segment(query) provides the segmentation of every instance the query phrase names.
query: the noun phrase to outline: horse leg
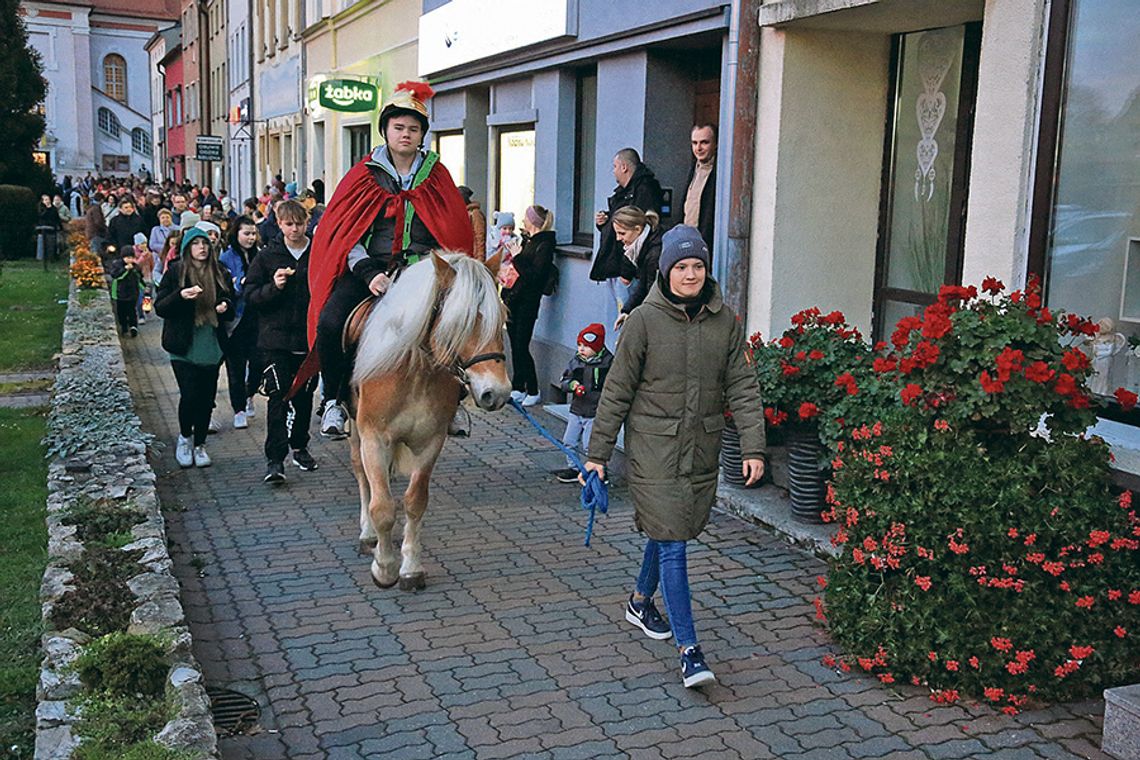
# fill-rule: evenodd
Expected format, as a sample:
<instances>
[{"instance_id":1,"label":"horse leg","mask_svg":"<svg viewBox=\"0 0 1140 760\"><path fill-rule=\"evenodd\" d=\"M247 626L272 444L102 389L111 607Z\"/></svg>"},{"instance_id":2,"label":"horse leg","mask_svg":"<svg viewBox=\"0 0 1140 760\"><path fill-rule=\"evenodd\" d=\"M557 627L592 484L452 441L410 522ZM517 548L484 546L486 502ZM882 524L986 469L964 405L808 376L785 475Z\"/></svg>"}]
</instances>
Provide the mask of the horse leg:
<instances>
[{"instance_id":1,"label":"horse leg","mask_svg":"<svg viewBox=\"0 0 1140 760\"><path fill-rule=\"evenodd\" d=\"M360 513L359 518L360 532L358 550L359 555L367 556L372 553L377 543L376 531L369 514L369 507L371 499L371 491L367 475L364 469L361 458L361 440L354 426L351 438L351 458L353 470L358 484L360 503Z\"/></svg>"},{"instance_id":2,"label":"horse leg","mask_svg":"<svg viewBox=\"0 0 1140 760\"><path fill-rule=\"evenodd\" d=\"M371 574L376 585L382 588L389 588L397 583L399 562L392 540L392 531L396 516L396 503L390 492L389 472L391 453L373 436L361 436L361 461L367 477L370 494L368 516L377 537L371 567Z\"/></svg>"},{"instance_id":3,"label":"horse leg","mask_svg":"<svg viewBox=\"0 0 1140 760\"><path fill-rule=\"evenodd\" d=\"M431 469L430 464L427 468L413 471L404 497L405 519L403 541L401 551L403 558L399 573L399 589L405 591L421 590L425 585L425 575L421 560L421 551L420 530L422 519L427 507Z\"/></svg>"}]
</instances>

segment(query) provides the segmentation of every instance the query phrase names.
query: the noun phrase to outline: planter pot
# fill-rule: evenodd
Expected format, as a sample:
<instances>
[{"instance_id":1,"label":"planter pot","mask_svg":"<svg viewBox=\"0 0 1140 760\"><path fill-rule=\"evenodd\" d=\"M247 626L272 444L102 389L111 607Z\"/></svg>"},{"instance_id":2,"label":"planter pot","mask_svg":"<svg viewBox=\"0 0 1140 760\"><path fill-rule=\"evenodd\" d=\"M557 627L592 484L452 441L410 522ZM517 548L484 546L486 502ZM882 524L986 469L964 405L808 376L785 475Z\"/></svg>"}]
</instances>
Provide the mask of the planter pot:
<instances>
[{"instance_id":1,"label":"planter pot","mask_svg":"<svg viewBox=\"0 0 1140 760\"><path fill-rule=\"evenodd\" d=\"M737 487L743 487L746 481L742 473L742 455L739 432L733 420L729 417L722 432L719 460L722 479L730 485Z\"/></svg>"},{"instance_id":2,"label":"planter pot","mask_svg":"<svg viewBox=\"0 0 1140 760\"><path fill-rule=\"evenodd\" d=\"M826 507L827 486L830 476L830 469L826 460L826 451L819 438L818 427L814 425L796 425L788 429L787 440L788 472L788 488L792 503L792 513L794 518L802 522L822 523L821 513Z\"/></svg>"}]
</instances>

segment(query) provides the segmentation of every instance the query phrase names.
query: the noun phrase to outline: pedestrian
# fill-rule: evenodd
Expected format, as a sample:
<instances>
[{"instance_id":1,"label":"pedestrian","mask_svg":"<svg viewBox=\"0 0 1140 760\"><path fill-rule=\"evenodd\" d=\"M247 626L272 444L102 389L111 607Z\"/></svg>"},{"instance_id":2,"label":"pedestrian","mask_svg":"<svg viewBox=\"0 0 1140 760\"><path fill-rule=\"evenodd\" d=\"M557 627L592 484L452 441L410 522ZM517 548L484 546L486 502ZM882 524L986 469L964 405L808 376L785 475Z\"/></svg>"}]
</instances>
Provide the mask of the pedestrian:
<instances>
[{"instance_id":1,"label":"pedestrian","mask_svg":"<svg viewBox=\"0 0 1140 760\"><path fill-rule=\"evenodd\" d=\"M228 246L221 256L221 261L231 274L235 295L235 318L226 325L224 352L228 384L228 393L233 413L233 428L240 429L248 428L248 418L255 414L254 397L261 378L257 353L258 328L257 311L249 306L245 285L250 266L257 253L257 225L248 217L238 217L231 227Z\"/></svg>"},{"instance_id":2,"label":"pedestrian","mask_svg":"<svg viewBox=\"0 0 1140 760\"><path fill-rule=\"evenodd\" d=\"M514 213L509 211L495 211L492 218L492 228L487 238L485 258L492 258L496 255L500 255L502 261L507 261L521 248L521 238L516 233L516 225Z\"/></svg>"},{"instance_id":3,"label":"pedestrian","mask_svg":"<svg viewBox=\"0 0 1140 760\"><path fill-rule=\"evenodd\" d=\"M100 202L96 201L90 203L84 215L84 232L88 240L91 251L97 255L102 256L103 246L108 234L107 226Z\"/></svg>"},{"instance_id":4,"label":"pedestrian","mask_svg":"<svg viewBox=\"0 0 1140 760\"><path fill-rule=\"evenodd\" d=\"M160 285L166 269L170 262L178 258L178 254L182 235L182 231L176 229L168 236L156 261L153 275L156 287Z\"/></svg>"},{"instance_id":5,"label":"pedestrian","mask_svg":"<svg viewBox=\"0 0 1140 760\"><path fill-rule=\"evenodd\" d=\"M138 324L146 324L145 314L152 309L153 301L153 280L154 258L149 249L146 235L140 232L135 235L132 247L132 256L139 274L140 284L136 302L136 313L138 320Z\"/></svg>"},{"instance_id":6,"label":"pedestrian","mask_svg":"<svg viewBox=\"0 0 1140 760\"><path fill-rule=\"evenodd\" d=\"M607 201L607 210L597 212L595 219L596 227L601 233L601 241L589 274L591 281L606 282L619 312L628 297L627 288L621 280L622 272L623 246L617 241L612 224L612 217L619 208L633 205L645 211L661 214L662 193L660 184L651 170L641 160L639 153L634 148L624 148L615 154L612 164L613 175L618 184Z\"/></svg>"},{"instance_id":7,"label":"pedestrian","mask_svg":"<svg viewBox=\"0 0 1140 760\"><path fill-rule=\"evenodd\" d=\"M533 406L541 401L535 362L529 348L542 299L549 287L549 283L554 271L555 234L553 213L542 206L533 205L527 208L523 216L524 244L512 261L517 277L511 287L503 289L502 296L510 311L507 327L511 348L513 399L525 406Z\"/></svg>"},{"instance_id":8,"label":"pedestrian","mask_svg":"<svg viewBox=\"0 0 1140 760\"><path fill-rule=\"evenodd\" d=\"M664 640L672 636L679 650L683 685L689 688L716 681L700 648L693 623L685 545L705 529L716 495L720 438L727 404L740 431L744 474L749 485L763 475L765 440L761 398L754 374L746 361L742 323L724 303L717 283L708 276L709 251L697 228L680 225L665 234L656 282L643 304L629 315L598 408L590 440L587 469L603 477L623 422L636 525L647 537L641 568L625 609L625 618L652 639ZM652 601L659 584L669 619L664 621Z\"/></svg>"},{"instance_id":9,"label":"pedestrian","mask_svg":"<svg viewBox=\"0 0 1140 760\"><path fill-rule=\"evenodd\" d=\"M315 323L314 353L304 372L314 372L319 363L323 387L321 434L334 439L347 436L347 402L353 359L344 351L342 333L351 312L366 299L383 296L400 272L437 248L472 254L472 230L463 199L437 154L422 147L429 125L426 101L433 95L430 86L420 82L404 82L399 85L378 116L380 131L386 141L341 179L316 232L313 265L313 313L318 319L310 318L310 330Z\"/></svg>"},{"instance_id":10,"label":"pedestrian","mask_svg":"<svg viewBox=\"0 0 1140 760\"><path fill-rule=\"evenodd\" d=\"M577 338L577 352L562 375L559 388L572 395L566 430L562 440L567 447L578 450L584 454L587 450L597 408L607 376L613 361L613 355L605 346L605 327L599 323L592 323L580 331ZM573 460L568 455L566 468L553 472L558 481L564 483L576 483L580 474Z\"/></svg>"},{"instance_id":11,"label":"pedestrian","mask_svg":"<svg viewBox=\"0 0 1140 760\"><path fill-rule=\"evenodd\" d=\"M108 222L108 231L110 244L117 250L134 245L135 235L140 233L148 234L150 230L144 230L144 222L137 210L133 199L129 193L123 196L118 205L119 213Z\"/></svg>"},{"instance_id":12,"label":"pedestrian","mask_svg":"<svg viewBox=\"0 0 1140 760\"><path fill-rule=\"evenodd\" d=\"M47 260L56 258L58 251L58 238L62 225L58 210L53 204L52 199L48 194L42 194L37 211L36 231L37 235L37 260Z\"/></svg>"},{"instance_id":13,"label":"pedestrian","mask_svg":"<svg viewBox=\"0 0 1140 760\"><path fill-rule=\"evenodd\" d=\"M61 221L61 226L66 227L72 220L73 216L69 208L65 203L63 197L60 195L55 195L52 201L53 205L56 209Z\"/></svg>"},{"instance_id":14,"label":"pedestrian","mask_svg":"<svg viewBox=\"0 0 1140 760\"><path fill-rule=\"evenodd\" d=\"M256 309L259 323L257 344L264 366L262 385L268 397L264 451L267 461L264 482L272 484L285 482L284 461L291 448L293 463L303 471L315 470L319 466L308 450L315 378L303 383L290 399L286 398L308 349L306 327L310 296L309 284L310 240L305 234L308 213L298 201L282 201L276 209L282 237L268 243L252 260L244 288L250 306ZM287 422L291 410L292 426Z\"/></svg>"},{"instance_id":15,"label":"pedestrian","mask_svg":"<svg viewBox=\"0 0 1140 760\"><path fill-rule=\"evenodd\" d=\"M183 213L187 211L189 207L188 202L188 198L186 194L182 192L176 192L170 195L172 215L172 220L174 225L181 225L181 217Z\"/></svg>"},{"instance_id":16,"label":"pedestrian","mask_svg":"<svg viewBox=\"0 0 1140 760\"><path fill-rule=\"evenodd\" d=\"M135 253L135 246L124 246L109 263L106 273L110 280L110 297L114 304L115 313L120 335L128 335L133 338L138 335L138 303L142 291L143 279Z\"/></svg>"},{"instance_id":17,"label":"pedestrian","mask_svg":"<svg viewBox=\"0 0 1140 760\"><path fill-rule=\"evenodd\" d=\"M486 236L487 232L486 225L486 217L480 206L479 202L473 199L473 189L462 184L458 189L466 205L467 211L472 224L474 239L474 257L481 260L486 260Z\"/></svg>"},{"instance_id":18,"label":"pedestrian","mask_svg":"<svg viewBox=\"0 0 1140 760\"><path fill-rule=\"evenodd\" d=\"M145 202L141 210L141 214L144 225L144 231L148 234L155 226L159 224L158 214L162 208L162 198L160 193L157 188L151 188L146 191L145 198Z\"/></svg>"},{"instance_id":19,"label":"pedestrian","mask_svg":"<svg viewBox=\"0 0 1140 760\"><path fill-rule=\"evenodd\" d=\"M690 142L693 158L686 187L687 187L683 208L683 224L695 227L699 230L711 254L713 250L713 240L715 223L717 130L714 124L697 124L692 128Z\"/></svg>"},{"instance_id":20,"label":"pedestrian","mask_svg":"<svg viewBox=\"0 0 1140 760\"><path fill-rule=\"evenodd\" d=\"M626 206L614 212L612 223L615 236L624 249L623 270L623 281L630 280L628 296L614 325L615 330L620 329L631 311L642 303L656 279L661 252L663 232L659 225L659 217L655 212L642 210L635 206Z\"/></svg>"},{"instance_id":21,"label":"pedestrian","mask_svg":"<svg viewBox=\"0 0 1140 760\"><path fill-rule=\"evenodd\" d=\"M154 311L163 318L162 347L168 352L180 393L178 409L179 434L175 451L176 460L181 467L208 467L212 462L205 448L222 358L218 327L233 317L234 311L230 277L219 261L206 233L191 227L181 235L179 258L168 263L157 294Z\"/></svg>"},{"instance_id":22,"label":"pedestrian","mask_svg":"<svg viewBox=\"0 0 1140 760\"><path fill-rule=\"evenodd\" d=\"M156 256L156 264L164 249L167 238L178 229L174 222L173 213L170 209L160 208L156 214L158 222L149 232L148 244L149 250Z\"/></svg>"}]
</instances>

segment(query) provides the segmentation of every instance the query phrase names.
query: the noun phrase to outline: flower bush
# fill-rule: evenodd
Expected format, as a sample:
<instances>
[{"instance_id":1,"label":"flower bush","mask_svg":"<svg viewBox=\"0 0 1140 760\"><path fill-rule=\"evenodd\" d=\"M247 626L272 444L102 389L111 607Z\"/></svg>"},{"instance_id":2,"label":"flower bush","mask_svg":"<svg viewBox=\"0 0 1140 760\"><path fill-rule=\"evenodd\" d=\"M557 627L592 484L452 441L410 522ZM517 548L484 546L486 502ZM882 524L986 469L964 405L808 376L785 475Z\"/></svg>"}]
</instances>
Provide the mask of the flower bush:
<instances>
[{"instance_id":1,"label":"flower bush","mask_svg":"<svg viewBox=\"0 0 1140 760\"><path fill-rule=\"evenodd\" d=\"M1067 700L1140 677L1136 638L1140 633L1140 524L1129 493L1113 493L1108 446L1082 434L1095 417L1094 403L1084 385L1090 369L1086 355L1065 343L1096 330L1087 319L1048 311L1035 284L1006 295L1001 282L987 278L981 289L947 287L921 317L902 319L889 342L851 372L860 391L834 404L825 425L835 440L829 519L838 525L834 540L845 551L832 563L817 610L848 654L839 664L863 669L886 682L904 681L928 687L935 702L952 702L969 695L1014 714L1031 700ZM1136 400L1118 392L1122 405Z\"/></svg>"},{"instance_id":2,"label":"flower bush","mask_svg":"<svg viewBox=\"0 0 1140 760\"><path fill-rule=\"evenodd\" d=\"M758 332L749 341L750 354L765 404L765 417L769 428L776 428L787 422L816 422L844 398L858 393L858 383L853 373L857 372L868 355L868 349L859 331L848 324L843 314L839 310L824 315L820 309L814 307L800 312L791 318L792 326L777 339L765 344Z\"/></svg>"},{"instance_id":3,"label":"flower bush","mask_svg":"<svg viewBox=\"0 0 1140 760\"><path fill-rule=\"evenodd\" d=\"M85 236L78 232L72 232L69 238L69 244L74 253L72 263L70 267L70 275L78 287L84 289L93 289L103 287L105 282L103 268L98 255L92 252Z\"/></svg>"}]
</instances>

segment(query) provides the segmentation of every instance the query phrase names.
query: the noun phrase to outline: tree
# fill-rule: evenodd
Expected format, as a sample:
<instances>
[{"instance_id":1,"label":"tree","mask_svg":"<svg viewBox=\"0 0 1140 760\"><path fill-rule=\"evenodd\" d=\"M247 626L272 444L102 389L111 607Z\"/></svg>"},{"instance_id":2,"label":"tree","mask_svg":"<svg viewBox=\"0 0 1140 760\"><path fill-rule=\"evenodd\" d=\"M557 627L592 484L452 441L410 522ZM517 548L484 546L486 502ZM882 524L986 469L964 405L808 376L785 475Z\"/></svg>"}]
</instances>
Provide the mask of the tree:
<instances>
[{"instance_id":1,"label":"tree","mask_svg":"<svg viewBox=\"0 0 1140 760\"><path fill-rule=\"evenodd\" d=\"M49 191L51 184L50 170L34 161L33 152L45 129L45 122L39 108L45 97L48 85L42 74L42 67L39 53L29 46L26 28L19 14L19 0L0 0L0 93L4 94L0 101L0 184L15 184L28 186L39 192Z\"/></svg>"}]
</instances>

